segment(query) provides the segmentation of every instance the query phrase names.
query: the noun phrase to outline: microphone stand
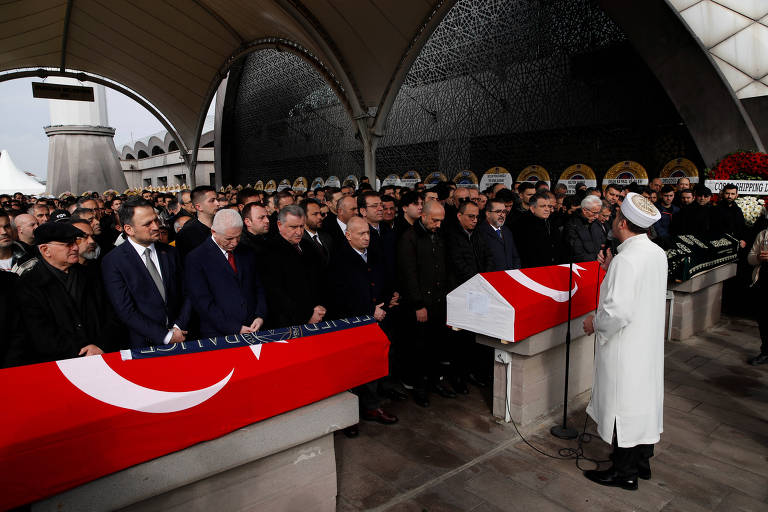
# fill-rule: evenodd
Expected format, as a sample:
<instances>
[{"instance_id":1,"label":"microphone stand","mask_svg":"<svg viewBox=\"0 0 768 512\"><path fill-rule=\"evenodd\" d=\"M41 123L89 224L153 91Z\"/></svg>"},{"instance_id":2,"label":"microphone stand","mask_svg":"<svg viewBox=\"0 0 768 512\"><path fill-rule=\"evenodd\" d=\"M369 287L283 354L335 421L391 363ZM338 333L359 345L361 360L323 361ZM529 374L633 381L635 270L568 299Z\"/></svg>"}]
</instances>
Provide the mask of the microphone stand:
<instances>
[{"instance_id":1,"label":"microphone stand","mask_svg":"<svg viewBox=\"0 0 768 512\"><path fill-rule=\"evenodd\" d=\"M570 361L571 327L572 298L573 278L573 262L572 249L568 241L569 253L569 274L567 328L565 342L566 349L565 364L565 375L564 394L563 415L562 424L551 427L550 431L552 435L561 439L575 439L578 435L578 430L568 427L567 422L568 400L569 371Z\"/></svg>"}]
</instances>

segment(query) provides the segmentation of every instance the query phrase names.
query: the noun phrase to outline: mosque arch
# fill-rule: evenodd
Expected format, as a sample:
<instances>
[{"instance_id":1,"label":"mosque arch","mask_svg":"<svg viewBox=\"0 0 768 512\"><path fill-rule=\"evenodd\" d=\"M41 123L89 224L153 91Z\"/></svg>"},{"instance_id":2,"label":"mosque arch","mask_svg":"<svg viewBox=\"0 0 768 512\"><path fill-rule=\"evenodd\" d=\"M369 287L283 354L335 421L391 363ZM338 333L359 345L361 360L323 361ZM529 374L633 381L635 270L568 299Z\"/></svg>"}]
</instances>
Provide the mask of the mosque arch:
<instances>
[{"instance_id":1,"label":"mosque arch","mask_svg":"<svg viewBox=\"0 0 768 512\"><path fill-rule=\"evenodd\" d=\"M359 151L359 143L355 138L357 129L342 93L304 54L264 48L245 55L231 71L225 86L220 89L221 110L224 114L217 121L216 131L217 149L217 171L221 171L222 184L257 181L257 174L266 169L275 170L277 155L288 154L294 163L274 177L293 179L298 175L322 173L331 168L359 173L361 166L358 158L348 153Z\"/></svg>"},{"instance_id":2,"label":"mosque arch","mask_svg":"<svg viewBox=\"0 0 768 512\"><path fill-rule=\"evenodd\" d=\"M138 153L138 157L139 159L148 158L149 156L146 151L142 150L139 150Z\"/></svg>"},{"instance_id":3,"label":"mosque arch","mask_svg":"<svg viewBox=\"0 0 768 512\"><path fill-rule=\"evenodd\" d=\"M143 152L146 156L147 155L151 154L151 150L147 145L147 144L141 141L136 141L134 144L134 152L138 155ZM139 158L143 158L141 157L139 156Z\"/></svg>"},{"instance_id":4,"label":"mosque arch","mask_svg":"<svg viewBox=\"0 0 768 512\"><path fill-rule=\"evenodd\" d=\"M156 136L152 136L147 140L146 145L149 149L149 153L154 156L159 155L165 153L164 142L163 140Z\"/></svg>"}]
</instances>

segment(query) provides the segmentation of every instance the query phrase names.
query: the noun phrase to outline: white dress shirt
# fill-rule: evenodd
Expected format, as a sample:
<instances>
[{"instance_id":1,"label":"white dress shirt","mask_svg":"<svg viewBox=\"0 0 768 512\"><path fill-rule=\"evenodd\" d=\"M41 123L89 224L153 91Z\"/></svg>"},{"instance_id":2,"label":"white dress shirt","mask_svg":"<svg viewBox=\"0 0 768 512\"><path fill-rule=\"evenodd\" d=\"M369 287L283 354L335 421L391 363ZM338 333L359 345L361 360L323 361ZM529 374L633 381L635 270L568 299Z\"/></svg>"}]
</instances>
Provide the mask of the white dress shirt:
<instances>
[{"instance_id":1,"label":"white dress shirt","mask_svg":"<svg viewBox=\"0 0 768 512\"><path fill-rule=\"evenodd\" d=\"M127 236L127 240L137 252L142 262L146 265L144 256L146 249L151 249L150 258L154 264L161 278L163 277L158 255L154 243L150 244L149 246L145 247L137 243L131 238ZM165 345L169 344L173 334L173 329L168 331L168 332L163 341ZM178 326L174 324L174 327L178 328Z\"/></svg>"},{"instance_id":2,"label":"white dress shirt","mask_svg":"<svg viewBox=\"0 0 768 512\"><path fill-rule=\"evenodd\" d=\"M347 225L341 221L340 221L338 217L337 216L336 220L342 231L342 233L346 233L346 231Z\"/></svg>"}]
</instances>

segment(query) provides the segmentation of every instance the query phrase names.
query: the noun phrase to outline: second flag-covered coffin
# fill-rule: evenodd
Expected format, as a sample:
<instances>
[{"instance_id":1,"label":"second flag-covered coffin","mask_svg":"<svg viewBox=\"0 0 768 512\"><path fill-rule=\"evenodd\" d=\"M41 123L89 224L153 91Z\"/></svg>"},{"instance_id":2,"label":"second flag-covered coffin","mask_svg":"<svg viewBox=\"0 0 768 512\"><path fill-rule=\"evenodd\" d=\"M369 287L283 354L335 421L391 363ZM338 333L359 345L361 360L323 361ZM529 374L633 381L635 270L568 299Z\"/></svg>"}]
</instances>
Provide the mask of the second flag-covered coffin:
<instances>
[{"instance_id":1,"label":"second flag-covered coffin","mask_svg":"<svg viewBox=\"0 0 768 512\"><path fill-rule=\"evenodd\" d=\"M467 330L510 342L516 342L567 321L569 296L572 297L571 318L576 318L596 308L599 284L605 275L597 262L574 263L571 280L568 264L493 272L477 274L447 295L447 322L449 326Z\"/></svg>"}]
</instances>

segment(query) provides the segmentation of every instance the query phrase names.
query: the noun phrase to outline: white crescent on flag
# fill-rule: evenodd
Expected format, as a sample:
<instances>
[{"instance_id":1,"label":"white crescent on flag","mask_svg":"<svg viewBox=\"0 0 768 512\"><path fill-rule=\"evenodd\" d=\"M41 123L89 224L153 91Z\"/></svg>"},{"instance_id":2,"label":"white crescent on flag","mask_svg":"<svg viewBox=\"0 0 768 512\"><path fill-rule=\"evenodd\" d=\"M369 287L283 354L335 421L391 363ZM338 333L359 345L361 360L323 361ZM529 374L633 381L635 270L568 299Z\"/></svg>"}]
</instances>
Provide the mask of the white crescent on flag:
<instances>
[{"instance_id":1,"label":"white crescent on flag","mask_svg":"<svg viewBox=\"0 0 768 512\"><path fill-rule=\"evenodd\" d=\"M127 409L150 413L168 413L181 411L201 404L216 394L228 383L234 372L234 367L227 376L218 382L208 387L196 390L181 392L167 392L144 387L127 380L112 369L104 360L102 355L55 361L63 374L73 385L91 397L108 404Z\"/></svg>"},{"instance_id":2,"label":"white crescent on flag","mask_svg":"<svg viewBox=\"0 0 768 512\"><path fill-rule=\"evenodd\" d=\"M511 270L507 271L508 275L520 284L533 291L540 294L551 298L557 302L567 302L578 290L578 283L575 283L573 288L569 293L567 289L563 291L553 289L545 286L531 279L520 270ZM573 264L573 272L580 277L579 271L585 269L579 265ZM569 268L569 264L563 264L558 266Z\"/></svg>"}]
</instances>

